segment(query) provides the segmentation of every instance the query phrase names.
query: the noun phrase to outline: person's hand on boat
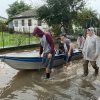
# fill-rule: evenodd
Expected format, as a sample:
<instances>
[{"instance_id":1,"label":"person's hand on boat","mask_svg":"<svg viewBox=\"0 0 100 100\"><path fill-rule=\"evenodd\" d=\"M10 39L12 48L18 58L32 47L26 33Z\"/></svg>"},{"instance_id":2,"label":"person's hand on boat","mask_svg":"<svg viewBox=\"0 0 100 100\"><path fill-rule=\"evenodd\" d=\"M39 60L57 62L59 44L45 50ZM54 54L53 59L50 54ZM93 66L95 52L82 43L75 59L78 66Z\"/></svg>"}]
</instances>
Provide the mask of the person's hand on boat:
<instances>
[{"instance_id":1,"label":"person's hand on boat","mask_svg":"<svg viewBox=\"0 0 100 100\"><path fill-rule=\"evenodd\" d=\"M48 55L49 60L51 57L52 59L52 54L50 52Z\"/></svg>"}]
</instances>

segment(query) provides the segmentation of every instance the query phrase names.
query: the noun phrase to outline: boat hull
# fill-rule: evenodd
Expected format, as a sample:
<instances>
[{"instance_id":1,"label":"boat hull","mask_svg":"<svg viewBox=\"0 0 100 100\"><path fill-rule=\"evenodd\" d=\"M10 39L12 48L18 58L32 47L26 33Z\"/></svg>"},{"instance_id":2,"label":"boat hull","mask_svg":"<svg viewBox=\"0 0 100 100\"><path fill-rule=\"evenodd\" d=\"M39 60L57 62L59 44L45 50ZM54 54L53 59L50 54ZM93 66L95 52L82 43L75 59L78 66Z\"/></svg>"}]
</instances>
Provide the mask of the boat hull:
<instances>
[{"instance_id":1,"label":"boat hull","mask_svg":"<svg viewBox=\"0 0 100 100\"><path fill-rule=\"evenodd\" d=\"M44 68L44 67L42 63L42 57L14 57L10 56L12 57L8 56L3 56L5 57L1 57L3 62L4 62L13 68L19 70L25 70L36 69L40 69ZM53 67L61 65L65 63L65 58L67 57L63 54L59 55L55 55L54 60L54 62ZM82 53L80 52L76 52L78 53L73 53L72 59L76 59L82 57Z\"/></svg>"}]
</instances>

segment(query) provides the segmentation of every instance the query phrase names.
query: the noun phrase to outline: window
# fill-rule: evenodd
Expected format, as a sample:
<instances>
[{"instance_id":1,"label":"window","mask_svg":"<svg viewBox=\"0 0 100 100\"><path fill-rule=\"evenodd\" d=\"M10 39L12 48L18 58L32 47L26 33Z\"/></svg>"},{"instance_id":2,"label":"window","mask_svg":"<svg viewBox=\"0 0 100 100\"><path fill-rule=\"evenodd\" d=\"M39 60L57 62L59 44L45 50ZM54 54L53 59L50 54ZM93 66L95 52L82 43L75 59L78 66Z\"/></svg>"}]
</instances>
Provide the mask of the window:
<instances>
[{"instance_id":1,"label":"window","mask_svg":"<svg viewBox=\"0 0 100 100\"><path fill-rule=\"evenodd\" d=\"M14 21L15 28L16 27L18 27L18 21Z\"/></svg>"},{"instance_id":2,"label":"window","mask_svg":"<svg viewBox=\"0 0 100 100\"><path fill-rule=\"evenodd\" d=\"M38 20L38 26L41 26L41 20Z\"/></svg>"},{"instance_id":3,"label":"window","mask_svg":"<svg viewBox=\"0 0 100 100\"><path fill-rule=\"evenodd\" d=\"M30 18L28 21L28 26L32 26L32 20Z\"/></svg>"},{"instance_id":4,"label":"window","mask_svg":"<svg viewBox=\"0 0 100 100\"><path fill-rule=\"evenodd\" d=\"M22 20L22 26L24 26L24 20Z\"/></svg>"}]
</instances>

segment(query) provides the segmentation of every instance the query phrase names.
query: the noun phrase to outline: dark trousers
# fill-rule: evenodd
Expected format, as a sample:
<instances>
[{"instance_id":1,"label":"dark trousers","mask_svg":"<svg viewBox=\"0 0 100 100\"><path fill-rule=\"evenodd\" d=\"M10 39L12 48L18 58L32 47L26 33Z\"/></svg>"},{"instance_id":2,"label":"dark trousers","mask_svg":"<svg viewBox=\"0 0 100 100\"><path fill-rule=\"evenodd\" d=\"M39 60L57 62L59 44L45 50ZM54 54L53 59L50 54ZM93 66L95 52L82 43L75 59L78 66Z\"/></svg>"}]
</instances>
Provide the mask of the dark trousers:
<instances>
[{"instance_id":1,"label":"dark trousers","mask_svg":"<svg viewBox=\"0 0 100 100\"><path fill-rule=\"evenodd\" d=\"M88 67L89 61L90 63L95 70L95 71L99 69L98 68L96 64L96 61L94 61L84 60L83 68L84 72L84 74L88 74Z\"/></svg>"}]
</instances>

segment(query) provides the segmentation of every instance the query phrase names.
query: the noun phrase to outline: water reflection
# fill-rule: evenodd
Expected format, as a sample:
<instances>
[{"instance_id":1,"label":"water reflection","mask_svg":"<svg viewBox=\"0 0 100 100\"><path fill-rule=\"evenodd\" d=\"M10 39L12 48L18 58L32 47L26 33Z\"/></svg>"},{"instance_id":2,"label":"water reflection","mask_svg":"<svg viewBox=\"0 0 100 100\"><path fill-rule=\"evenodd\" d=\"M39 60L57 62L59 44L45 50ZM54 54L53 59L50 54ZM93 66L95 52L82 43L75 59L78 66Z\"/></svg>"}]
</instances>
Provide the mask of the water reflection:
<instances>
[{"instance_id":1,"label":"water reflection","mask_svg":"<svg viewBox=\"0 0 100 100\"><path fill-rule=\"evenodd\" d=\"M45 100L52 99L52 100L56 99L58 100L59 97L59 99L62 98L72 98L68 95L65 94L67 93L64 93L66 89L68 89L70 86L70 80L67 80L67 82L65 78L62 82L62 78L61 80L59 79L58 81L58 78L54 80L42 80L41 78L41 74L42 76L44 71L42 70L40 71L19 71L12 79L7 85L7 86L1 89L2 90L0 94L0 99L4 100L5 98L8 99L14 99L14 98L18 99L18 96L22 95L22 93L26 94L26 93L28 94L28 90L29 92L30 90L33 94L29 96L29 95L27 95L30 98L35 97L39 100L43 100L47 99ZM26 98L24 97L23 97L24 99ZM59 78L59 75L58 76Z\"/></svg>"},{"instance_id":2,"label":"water reflection","mask_svg":"<svg viewBox=\"0 0 100 100\"><path fill-rule=\"evenodd\" d=\"M11 97L12 95L14 98L14 93L13 95L11 94L15 91L19 91L20 89L23 93L24 91L24 89L27 88L33 88L34 86L33 82L36 78L37 81L38 77L38 71L37 73L34 71L19 71L12 79L7 86L1 89L2 90L0 94L0 98L5 98L9 96L9 93ZM32 76L33 76L34 74L35 78L34 80Z\"/></svg>"},{"instance_id":3,"label":"water reflection","mask_svg":"<svg viewBox=\"0 0 100 100\"><path fill-rule=\"evenodd\" d=\"M40 77L44 74L44 70L30 71L19 71L14 75L13 76L9 82L6 86L2 88L0 86L0 100L97 100L98 97L100 93L100 87L92 83L96 82L97 78L93 78L93 75L90 75L90 76L86 78L82 78L80 74L80 73L83 69L82 68L82 67L80 68L82 61L74 61L70 67L71 68L66 69L66 70L61 67L63 66L56 67L54 73L51 74L52 78L51 80L44 80ZM15 70L12 70L12 74L13 72ZM80 72L76 72L78 71L76 70L80 71ZM10 70L5 70L8 71ZM81 70L78 70L79 69Z\"/></svg>"},{"instance_id":4,"label":"water reflection","mask_svg":"<svg viewBox=\"0 0 100 100\"><path fill-rule=\"evenodd\" d=\"M79 94L82 96L87 98L88 100L90 98L92 100L97 100L97 97L95 97L94 92L95 90L96 92L96 88L93 86L91 81L88 81L85 79L81 81L81 84L79 90Z\"/></svg>"}]
</instances>

